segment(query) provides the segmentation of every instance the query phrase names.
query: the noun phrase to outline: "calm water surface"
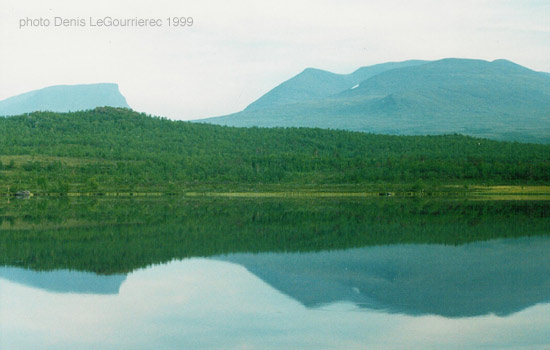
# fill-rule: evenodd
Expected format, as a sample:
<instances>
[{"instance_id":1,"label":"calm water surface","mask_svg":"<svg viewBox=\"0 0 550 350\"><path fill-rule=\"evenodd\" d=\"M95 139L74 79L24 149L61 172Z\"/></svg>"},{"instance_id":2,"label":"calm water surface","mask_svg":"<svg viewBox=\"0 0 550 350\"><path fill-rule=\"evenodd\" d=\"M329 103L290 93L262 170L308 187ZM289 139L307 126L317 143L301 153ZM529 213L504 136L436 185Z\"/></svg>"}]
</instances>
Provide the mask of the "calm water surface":
<instances>
[{"instance_id":1,"label":"calm water surface","mask_svg":"<svg viewBox=\"0 0 550 350\"><path fill-rule=\"evenodd\" d=\"M19 349L507 349L550 349L550 237L525 237L477 242L456 246L429 244L401 244L305 253L243 253L177 260L134 270L129 273L101 274L63 270L40 272L14 266L0 267L0 348L4 350Z\"/></svg>"}]
</instances>

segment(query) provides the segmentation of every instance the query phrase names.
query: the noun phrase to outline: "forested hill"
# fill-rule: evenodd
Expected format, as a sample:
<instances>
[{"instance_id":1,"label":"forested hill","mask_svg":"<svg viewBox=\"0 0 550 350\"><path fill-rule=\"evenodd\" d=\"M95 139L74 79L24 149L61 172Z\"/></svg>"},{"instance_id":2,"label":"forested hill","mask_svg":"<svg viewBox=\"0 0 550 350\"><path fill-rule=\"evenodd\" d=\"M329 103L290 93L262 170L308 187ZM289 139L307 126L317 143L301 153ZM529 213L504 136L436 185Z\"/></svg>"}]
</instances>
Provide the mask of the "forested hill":
<instances>
[{"instance_id":1,"label":"forested hill","mask_svg":"<svg viewBox=\"0 0 550 350\"><path fill-rule=\"evenodd\" d=\"M0 119L0 192L5 193L9 185L11 190L26 189L36 192L101 191L116 190L147 191L179 191L183 188L199 184L216 184L222 186L237 184L281 184L298 185L393 183L413 183L417 181L444 183L548 183L550 179L550 145L508 143L455 135L431 136L393 136L368 134L357 132L304 128L240 128L176 121L150 116L119 108L97 108L90 111L67 113L36 112L31 114Z\"/></svg>"}]
</instances>

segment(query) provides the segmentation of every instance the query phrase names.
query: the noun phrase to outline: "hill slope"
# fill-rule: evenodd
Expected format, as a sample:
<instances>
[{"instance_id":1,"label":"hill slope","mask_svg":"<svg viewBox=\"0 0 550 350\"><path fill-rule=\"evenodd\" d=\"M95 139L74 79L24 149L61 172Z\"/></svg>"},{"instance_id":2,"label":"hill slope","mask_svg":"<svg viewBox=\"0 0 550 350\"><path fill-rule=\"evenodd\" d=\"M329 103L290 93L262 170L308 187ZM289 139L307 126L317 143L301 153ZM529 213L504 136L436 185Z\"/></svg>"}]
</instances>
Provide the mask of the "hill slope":
<instances>
[{"instance_id":1,"label":"hill slope","mask_svg":"<svg viewBox=\"0 0 550 350\"><path fill-rule=\"evenodd\" d=\"M117 84L107 83L101 83L99 84L71 85L62 85L52 86L37 90L32 91L12 97L0 101L0 116L8 116L39 111L65 112L91 109L104 106L129 108L125 98L120 92Z\"/></svg>"},{"instance_id":2,"label":"hill slope","mask_svg":"<svg viewBox=\"0 0 550 350\"><path fill-rule=\"evenodd\" d=\"M355 132L300 128L235 128L155 118L126 109L98 108L91 111L68 113L35 112L31 114L0 119L0 191L23 189L39 192L96 191L177 191L195 185L221 186L267 184L304 186L383 183L411 184L418 180L440 183L548 183L550 179L550 145L521 144L492 141L456 135L436 136L399 136L375 135Z\"/></svg>"},{"instance_id":3,"label":"hill slope","mask_svg":"<svg viewBox=\"0 0 550 350\"><path fill-rule=\"evenodd\" d=\"M378 72L371 67L362 68L372 74L354 85L344 84L343 80L351 81L350 76L338 77L327 72L315 74L306 71L275 88L241 112L227 116L202 120L203 122L236 126L303 126L340 129L389 134L433 134L458 133L495 139L550 143L550 77L546 74L534 71L505 60L488 61L460 59L445 59L431 62L419 62L406 66L386 66ZM351 75L358 78L360 70ZM319 90L310 90L311 86L317 86ZM308 84L296 84L305 80ZM284 86L286 95L281 94ZM332 89L326 88L330 84Z\"/></svg>"}]
</instances>

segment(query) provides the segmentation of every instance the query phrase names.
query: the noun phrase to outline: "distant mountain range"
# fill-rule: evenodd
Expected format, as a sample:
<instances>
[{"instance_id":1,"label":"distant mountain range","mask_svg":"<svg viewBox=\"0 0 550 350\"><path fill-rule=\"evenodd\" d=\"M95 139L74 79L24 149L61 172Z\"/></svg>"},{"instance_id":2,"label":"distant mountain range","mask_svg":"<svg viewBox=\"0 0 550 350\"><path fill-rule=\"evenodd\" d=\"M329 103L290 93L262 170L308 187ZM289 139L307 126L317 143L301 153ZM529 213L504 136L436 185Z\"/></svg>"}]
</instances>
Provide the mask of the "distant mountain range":
<instances>
[{"instance_id":1,"label":"distant mountain range","mask_svg":"<svg viewBox=\"0 0 550 350\"><path fill-rule=\"evenodd\" d=\"M504 140L550 143L550 74L534 71L506 60L487 61L466 59L445 59L436 61L408 61L396 63L387 63L361 68L350 74L343 75L315 69L308 69L271 90L241 112L225 116L200 120L200 122L234 126L287 127L312 127L329 128L388 134L432 134L455 133Z\"/></svg>"},{"instance_id":2,"label":"distant mountain range","mask_svg":"<svg viewBox=\"0 0 550 350\"><path fill-rule=\"evenodd\" d=\"M73 111L86 110L104 106L129 108L125 98L120 92L117 84L107 83L102 83L98 84L68 85L62 85L52 86L11 97L0 101L0 116L9 116L38 111L67 112Z\"/></svg>"}]
</instances>

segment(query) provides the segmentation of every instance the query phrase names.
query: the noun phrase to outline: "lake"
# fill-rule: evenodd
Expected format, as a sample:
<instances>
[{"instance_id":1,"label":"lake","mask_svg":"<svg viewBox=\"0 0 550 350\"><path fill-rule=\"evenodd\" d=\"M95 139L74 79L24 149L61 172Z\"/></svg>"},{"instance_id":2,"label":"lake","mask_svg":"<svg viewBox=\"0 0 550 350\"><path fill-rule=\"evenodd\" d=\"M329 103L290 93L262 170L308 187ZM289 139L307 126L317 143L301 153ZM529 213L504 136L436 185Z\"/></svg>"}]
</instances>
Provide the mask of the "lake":
<instances>
[{"instance_id":1,"label":"lake","mask_svg":"<svg viewBox=\"0 0 550 350\"><path fill-rule=\"evenodd\" d=\"M289 349L488 349L548 349L550 345L550 247L549 202L540 201L485 201L447 200L327 198L306 200L205 198L183 199L34 199L0 203L0 349Z\"/></svg>"}]
</instances>

